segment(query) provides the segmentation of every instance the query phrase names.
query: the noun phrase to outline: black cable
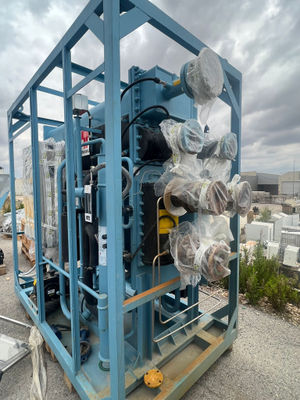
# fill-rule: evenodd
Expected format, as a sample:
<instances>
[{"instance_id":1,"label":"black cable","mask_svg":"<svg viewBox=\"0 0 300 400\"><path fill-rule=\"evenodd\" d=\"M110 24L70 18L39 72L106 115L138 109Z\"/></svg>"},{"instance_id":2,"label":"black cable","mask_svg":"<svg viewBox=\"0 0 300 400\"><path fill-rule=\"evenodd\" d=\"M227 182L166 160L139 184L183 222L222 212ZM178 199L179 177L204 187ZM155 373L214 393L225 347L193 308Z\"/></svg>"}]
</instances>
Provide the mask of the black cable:
<instances>
[{"instance_id":1,"label":"black cable","mask_svg":"<svg viewBox=\"0 0 300 400\"><path fill-rule=\"evenodd\" d=\"M148 231L144 237L140 244L135 251L131 257L131 261L132 261L140 250L147 239L152 232L153 230L156 226L157 225L156 222L155 222ZM165 218L170 219L173 223L175 228L176 224L176 221L169 215L163 215L159 217L159 220L161 220Z\"/></svg>"},{"instance_id":2,"label":"black cable","mask_svg":"<svg viewBox=\"0 0 300 400\"><path fill-rule=\"evenodd\" d=\"M148 111L152 109L162 109L166 114L169 119L170 115L168 111L164 106L158 105L152 105L154 106L150 106L138 113L129 123L123 131L122 134L122 140L127 131L134 122L142 115Z\"/></svg>"},{"instance_id":3,"label":"black cable","mask_svg":"<svg viewBox=\"0 0 300 400\"><path fill-rule=\"evenodd\" d=\"M125 88L121 94L121 100L122 100L126 92L130 89L135 85L142 82L147 81L153 81L158 84L162 83L160 79L155 77L144 77L146 78L142 78L138 79L130 84Z\"/></svg>"},{"instance_id":4,"label":"black cable","mask_svg":"<svg viewBox=\"0 0 300 400\"><path fill-rule=\"evenodd\" d=\"M160 162L163 160L157 159L152 159L154 160L149 160L144 163L137 168L134 172L133 176L136 176L138 173L143 167L148 165L154 162Z\"/></svg>"}]
</instances>

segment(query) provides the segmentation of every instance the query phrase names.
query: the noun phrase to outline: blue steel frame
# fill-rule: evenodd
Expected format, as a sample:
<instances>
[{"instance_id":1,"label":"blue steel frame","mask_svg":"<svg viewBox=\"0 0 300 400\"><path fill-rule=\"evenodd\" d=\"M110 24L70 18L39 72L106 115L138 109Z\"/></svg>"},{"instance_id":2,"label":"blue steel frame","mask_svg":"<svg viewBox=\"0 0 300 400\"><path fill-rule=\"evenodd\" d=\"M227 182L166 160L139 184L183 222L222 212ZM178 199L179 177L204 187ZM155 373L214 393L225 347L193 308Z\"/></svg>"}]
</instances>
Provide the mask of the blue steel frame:
<instances>
[{"instance_id":1,"label":"blue steel frame","mask_svg":"<svg viewBox=\"0 0 300 400\"><path fill-rule=\"evenodd\" d=\"M178 287L177 283L172 282L167 288L159 289L155 294L147 293L129 305L123 305L123 291L118 289L124 285L122 254L122 235L121 162L121 139L120 122L121 118L120 89L126 87L126 83L120 81L120 40L146 22L159 30L196 56L203 47L208 47L147 0L91 0L12 105L8 111L8 126L10 169L10 181L15 285L15 290L24 306L50 346L82 399L99 398L89 381L80 369L78 287L87 291L97 299L99 312L105 307L105 299L100 295L82 283L78 278L76 254L77 255L75 201L75 162L72 111L72 95L93 80L105 82L105 123L107 133L105 142L106 162L106 212L109 223L107 228L108 244L108 258L107 278L110 373L110 389L107 393L107 399L125 399L124 335L122 314ZM45 303L43 285L43 266L50 261L43 258L41 235L41 219L38 132L38 124L58 126L63 122L38 117L37 90L64 97L64 133L66 148L66 160L68 227L69 274L57 265L52 266L70 281L70 297L72 337L72 356L68 353L51 329L45 319ZM30 122L31 135L33 171L35 243L37 274L37 308L29 299L23 285L19 281L16 217L14 153L14 141L28 126ZM235 216L231 221L231 228L235 238L231 266L229 304L212 315L218 318L228 315L228 339L221 350L216 350L213 360L202 368L199 377L224 350L232 343L237 331L238 285L239 217ZM231 107L231 130L238 135L238 155L233 165L232 174L240 173L241 97L241 74L225 60L220 58L224 72L224 89L219 98ZM72 62L70 52L72 48L89 29L104 45L104 62L93 71ZM42 82L55 67L63 68L63 92L41 86ZM30 116L25 115L19 110L28 98L30 102ZM85 76L79 83L72 87L72 72ZM104 13L104 20L98 17Z\"/></svg>"}]
</instances>

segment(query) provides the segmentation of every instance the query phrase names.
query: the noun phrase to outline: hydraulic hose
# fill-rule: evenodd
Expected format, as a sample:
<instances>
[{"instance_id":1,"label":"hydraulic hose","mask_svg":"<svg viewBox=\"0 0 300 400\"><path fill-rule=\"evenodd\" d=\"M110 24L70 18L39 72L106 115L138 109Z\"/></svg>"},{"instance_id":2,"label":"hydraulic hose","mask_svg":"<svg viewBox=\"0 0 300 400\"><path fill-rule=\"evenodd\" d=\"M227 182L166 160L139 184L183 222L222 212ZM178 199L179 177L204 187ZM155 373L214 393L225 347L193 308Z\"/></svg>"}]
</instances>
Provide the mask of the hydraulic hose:
<instances>
[{"instance_id":1,"label":"hydraulic hose","mask_svg":"<svg viewBox=\"0 0 300 400\"><path fill-rule=\"evenodd\" d=\"M142 78L138 79L130 84L125 88L121 94L121 100L122 100L126 92L130 89L135 85L142 82L147 81L152 81L158 84L163 84L163 83L159 78L153 77L144 77L146 78Z\"/></svg>"},{"instance_id":2,"label":"hydraulic hose","mask_svg":"<svg viewBox=\"0 0 300 400\"><path fill-rule=\"evenodd\" d=\"M168 110L164 106L160 105L152 105L154 106L150 106L138 113L129 123L123 131L122 134L122 139L123 139L126 133L132 124L145 113L153 109L160 109L164 111L168 118L170 118L170 115Z\"/></svg>"},{"instance_id":3,"label":"hydraulic hose","mask_svg":"<svg viewBox=\"0 0 300 400\"><path fill-rule=\"evenodd\" d=\"M129 192L130 188L131 188L132 182L131 178L127 169L122 166L122 175L125 177L126 181L126 186L122 192L122 198L125 198ZM100 170L106 167L106 163L102 163L100 164L99 164L92 169L91 170L92 175L96 175ZM88 173L83 180L83 185L84 185L88 184L90 177L90 176Z\"/></svg>"}]
</instances>

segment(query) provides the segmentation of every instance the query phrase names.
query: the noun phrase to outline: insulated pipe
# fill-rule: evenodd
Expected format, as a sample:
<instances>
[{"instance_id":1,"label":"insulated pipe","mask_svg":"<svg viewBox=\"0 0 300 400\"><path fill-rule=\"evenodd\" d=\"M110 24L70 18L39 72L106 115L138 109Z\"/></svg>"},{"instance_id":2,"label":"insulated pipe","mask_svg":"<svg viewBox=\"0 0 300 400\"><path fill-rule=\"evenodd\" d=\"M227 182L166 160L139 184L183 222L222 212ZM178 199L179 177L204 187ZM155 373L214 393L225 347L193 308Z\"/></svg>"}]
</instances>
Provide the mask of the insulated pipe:
<instances>
[{"instance_id":1,"label":"insulated pipe","mask_svg":"<svg viewBox=\"0 0 300 400\"><path fill-rule=\"evenodd\" d=\"M77 183L77 189L82 188L83 184L82 167L81 132L80 121L80 117L76 115L75 120L75 135L76 157L76 161ZM83 220L82 213L79 213L78 218L79 232L79 242L80 264L80 275L79 279L82 280L83 278L83 250L84 252L83 245Z\"/></svg>"},{"instance_id":2,"label":"insulated pipe","mask_svg":"<svg viewBox=\"0 0 300 400\"><path fill-rule=\"evenodd\" d=\"M100 335L101 337L106 336L108 337L108 295L102 292L99 296L97 308L98 308L98 320ZM108 357L106 358L103 357L103 354L109 354L107 350L108 350L108 342L104 341L103 342L100 337L100 343L99 347L100 347L99 355L100 363L99 365L101 369L105 370L109 370L110 361Z\"/></svg>"},{"instance_id":3,"label":"insulated pipe","mask_svg":"<svg viewBox=\"0 0 300 400\"><path fill-rule=\"evenodd\" d=\"M62 210L63 206L62 203L62 172L66 165L66 160L63 160L61 164L57 167L57 176L58 208L58 231L59 265L60 269L64 269L64 265L62 253L62 226L61 222ZM71 318L70 312L67 305L66 301L65 284L65 276L59 272L59 282L60 304L63 313L66 318L70 320Z\"/></svg>"},{"instance_id":4,"label":"insulated pipe","mask_svg":"<svg viewBox=\"0 0 300 400\"><path fill-rule=\"evenodd\" d=\"M105 313L104 306L105 308L105 299L108 300L108 283L107 279L108 269L104 257L99 257L98 261L99 285L99 292L102 297L101 304L98 300L98 326L100 346L98 356L102 368L109 369L109 343L108 320L104 319ZM98 172L97 210L98 224L98 235L106 233L107 222L106 207L106 170L101 168ZM105 163L105 142L102 138L103 141L98 158L98 163L100 164ZM108 318L107 313L105 318ZM99 246L99 239L98 244Z\"/></svg>"}]
</instances>

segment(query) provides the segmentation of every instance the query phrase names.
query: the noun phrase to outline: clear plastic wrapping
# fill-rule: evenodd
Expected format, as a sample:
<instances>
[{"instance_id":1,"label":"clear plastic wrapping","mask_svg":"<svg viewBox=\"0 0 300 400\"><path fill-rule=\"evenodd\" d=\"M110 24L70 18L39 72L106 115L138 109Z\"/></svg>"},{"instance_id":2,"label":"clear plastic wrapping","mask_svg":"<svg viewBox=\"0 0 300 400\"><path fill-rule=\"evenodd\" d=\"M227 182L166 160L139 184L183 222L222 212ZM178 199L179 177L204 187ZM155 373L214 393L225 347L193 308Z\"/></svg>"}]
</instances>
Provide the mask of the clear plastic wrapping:
<instances>
[{"instance_id":1,"label":"clear plastic wrapping","mask_svg":"<svg viewBox=\"0 0 300 400\"><path fill-rule=\"evenodd\" d=\"M3 220L1 222L0 231L7 233L12 233L12 221L11 212L7 213L6 212L3 216ZM21 231L22 229L22 220L24 220L25 214L25 213L24 209L18 209L20 210L16 210L16 225L17 231Z\"/></svg>"},{"instance_id":2,"label":"clear plastic wrapping","mask_svg":"<svg viewBox=\"0 0 300 400\"><path fill-rule=\"evenodd\" d=\"M171 119L167 119L162 121L160 125L161 130L168 144L172 151L173 156L178 157L180 153L196 154L200 152L202 148L204 141L204 134L200 125L198 121L193 119L187 120L183 123L179 123Z\"/></svg>"},{"instance_id":3,"label":"clear plastic wrapping","mask_svg":"<svg viewBox=\"0 0 300 400\"><path fill-rule=\"evenodd\" d=\"M31 351L31 356L33 369L32 378L32 383L30 391L30 400L47 400L47 376L44 357L43 344L44 341L36 325L31 328L29 339L29 343Z\"/></svg>"},{"instance_id":4,"label":"clear plastic wrapping","mask_svg":"<svg viewBox=\"0 0 300 400\"><path fill-rule=\"evenodd\" d=\"M202 168L202 160L197 159L197 155L202 148L204 141L204 134L199 123L195 119L188 120L183 123L179 123L171 119L162 121L160 125L161 130L172 152L172 157L164 163L164 167L165 171L160 178L155 184L155 192L157 196L162 196L166 186L174 177L180 177L191 180L198 176L199 178Z\"/></svg>"},{"instance_id":5,"label":"clear plastic wrapping","mask_svg":"<svg viewBox=\"0 0 300 400\"><path fill-rule=\"evenodd\" d=\"M222 159L214 157L211 157L203 160L203 168L200 174L201 178L205 179L214 180L219 180L223 182L223 183L227 183L230 179L231 171L232 167L232 163L230 160Z\"/></svg>"},{"instance_id":6,"label":"clear plastic wrapping","mask_svg":"<svg viewBox=\"0 0 300 400\"><path fill-rule=\"evenodd\" d=\"M236 156L237 152L237 139L236 134L230 132L217 139L210 135L206 136L201 152L198 153L198 158L203 159L213 157L230 160L234 160Z\"/></svg>"},{"instance_id":7,"label":"clear plastic wrapping","mask_svg":"<svg viewBox=\"0 0 300 400\"><path fill-rule=\"evenodd\" d=\"M247 215L251 208L252 200L252 190L250 185L248 181L240 182L241 177L237 173L229 184L228 182L227 188L229 195L229 199L227 207L227 212L228 210L230 216L232 216L236 213L243 217Z\"/></svg>"},{"instance_id":8,"label":"clear plastic wrapping","mask_svg":"<svg viewBox=\"0 0 300 400\"><path fill-rule=\"evenodd\" d=\"M220 181L213 181L200 179L196 181L189 181L179 178L175 178L169 182L164 191L164 203L166 208L171 214L180 216L185 214L187 212L192 212L205 211L211 214L218 215L222 214L225 210L227 206L228 196L227 189L224 183Z\"/></svg>"},{"instance_id":9,"label":"clear plastic wrapping","mask_svg":"<svg viewBox=\"0 0 300 400\"><path fill-rule=\"evenodd\" d=\"M230 270L228 266L230 254L230 250L229 243L233 238L227 222L224 217L213 217L205 216L201 223L199 220L193 224L186 221L181 223L176 227L172 229L169 236L170 240L170 250L174 259L174 263L181 275L181 287L183 288L189 284L196 285L201 279L202 275L209 281L213 281L221 279L230 274Z\"/></svg>"},{"instance_id":10,"label":"clear plastic wrapping","mask_svg":"<svg viewBox=\"0 0 300 400\"><path fill-rule=\"evenodd\" d=\"M58 245L58 236L57 191L57 168L63 160L65 156L64 149L64 141L57 142L52 138L39 142L40 174L41 205L42 215L42 236L43 248L45 252L48 248L53 258ZM33 191L32 162L31 145L23 150L23 180L24 198L25 220L25 235L30 239L34 239L34 214Z\"/></svg>"},{"instance_id":11,"label":"clear plastic wrapping","mask_svg":"<svg viewBox=\"0 0 300 400\"><path fill-rule=\"evenodd\" d=\"M186 78L186 82L191 89L195 100L199 105L203 105L214 99L221 94L224 82L223 70L218 57L210 48L203 48L200 52L197 58L196 58L189 63Z\"/></svg>"}]
</instances>

